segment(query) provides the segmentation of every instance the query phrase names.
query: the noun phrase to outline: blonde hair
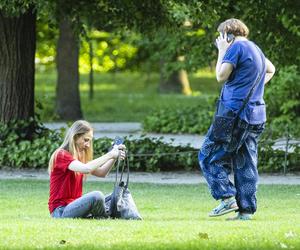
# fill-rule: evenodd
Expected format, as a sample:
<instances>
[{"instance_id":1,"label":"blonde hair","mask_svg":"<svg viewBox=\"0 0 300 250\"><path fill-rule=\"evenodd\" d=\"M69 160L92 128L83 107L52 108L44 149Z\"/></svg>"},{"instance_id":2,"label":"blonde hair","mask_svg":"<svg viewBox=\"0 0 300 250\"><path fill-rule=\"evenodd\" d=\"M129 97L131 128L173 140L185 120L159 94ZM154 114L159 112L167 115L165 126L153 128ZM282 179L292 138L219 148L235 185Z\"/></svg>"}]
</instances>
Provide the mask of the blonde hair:
<instances>
[{"instance_id":1,"label":"blonde hair","mask_svg":"<svg viewBox=\"0 0 300 250\"><path fill-rule=\"evenodd\" d=\"M51 156L49 162L48 166L48 170L49 174L50 174L54 167L54 163L56 156L59 151L59 150L63 149L71 153L74 158L78 160L78 154L75 143L78 137L93 130L90 124L86 121L82 120L78 120L77 122L76 120L68 130L66 134L63 143L59 146L61 147L57 148ZM85 149L84 155L84 159L80 159L84 164L93 159L93 146L91 142L91 146L87 149Z\"/></svg>"},{"instance_id":2,"label":"blonde hair","mask_svg":"<svg viewBox=\"0 0 300 250\"><path fill-rule=\"evenodd\" d=\"M239 36L248 37L249 33L249 29L248 28L241 20L233 18L230 18L223 22L218 26L218 32L229 33L233 34L235 36Z\"/></svg>"}]
</instances>

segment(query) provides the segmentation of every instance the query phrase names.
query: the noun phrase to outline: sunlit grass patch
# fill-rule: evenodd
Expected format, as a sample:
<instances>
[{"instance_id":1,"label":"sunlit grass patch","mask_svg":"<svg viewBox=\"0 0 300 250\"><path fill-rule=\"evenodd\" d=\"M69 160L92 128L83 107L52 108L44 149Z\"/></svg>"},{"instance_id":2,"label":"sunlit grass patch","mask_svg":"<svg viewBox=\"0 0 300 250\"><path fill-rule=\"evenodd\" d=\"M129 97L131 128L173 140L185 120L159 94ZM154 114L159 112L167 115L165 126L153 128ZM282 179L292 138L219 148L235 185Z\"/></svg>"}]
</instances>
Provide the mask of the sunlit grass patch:
<instances>
[{"instance_id":1,"label":"sunlit grass patch","mask_svg":"<svg viewBox=\"0 0 300 250\"><path fill-rule=\"evenodd\" d=\"M189 78L193 92L193 96L185 96L181 94L158 94L159 75L156 72L149 75L136 72L122 72L113 74L95 74L94 89L94 98L92 101L89 97L88 75L80 75L80 92L82 109L85 119L90 121L107 122L116 122L127 121L142 122L146 116L150 114L154 110L161 109L167 107L181 108L194 106L200 103L203 96L208 95L217 94L220 87L216 81L212 73L200 73L196 75L191 74ZM43 121L51 121L56 119L55 112L55 99L56 77L56 73L36 73L36 81L35 90L36 100L42 104L43 108L40 112Z\"/></svg>"},{"instance_id":2,"label":"sunlit grass patch","mask_svg":"<svg viewBox=\"0 0 300 250\"><path fill-rule=\"evenodd\" d=\"M258 210L253 221L225 221L226 216L217 218L208 218L207 213L218 203L212 199L205 185L175 185L131 184L130 188L139 210L143 217L143 221L104 220L50 219L47 208L48 190L48 182L32 180L0 180L0 249L34 249L38 248L49 249L65 248L70 249L280 249L284 248L293 249L300 249L300 216L299 209L300 203L299 194L300 186L276 185L259 187L258 198ZM101 190L105 193L109 193L112 189L112 183L86 182L84 191Z\"/></svg>"}]
</instances>

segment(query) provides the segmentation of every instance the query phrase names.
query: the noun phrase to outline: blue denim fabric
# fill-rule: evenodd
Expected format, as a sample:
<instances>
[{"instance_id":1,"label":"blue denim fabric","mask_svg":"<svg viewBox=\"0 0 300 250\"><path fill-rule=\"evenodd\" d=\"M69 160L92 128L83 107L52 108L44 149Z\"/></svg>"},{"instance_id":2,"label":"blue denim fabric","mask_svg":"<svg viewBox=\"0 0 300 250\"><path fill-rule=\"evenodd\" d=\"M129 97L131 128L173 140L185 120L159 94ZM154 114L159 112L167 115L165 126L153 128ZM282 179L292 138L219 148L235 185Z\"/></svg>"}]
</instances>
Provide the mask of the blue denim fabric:
<instances>
[{"instance_id":1,"label":"blue denim fabric","mask_svg":"<svg viewBox=\"0 0 300 250\"><path fill-rule=\"evenodd\" d=\"M258 139L264 128L264 124L255 125L251 125L239 119L238 124L234 130L233 135L234 135L231 144L217 143L211 140L212 130L210 127L198 156L199 163L212 195L217 200L234 196L235 196L239 207L239 212L252 213L256 212L256 194L258 177L257 164L257 149ZM230 181L228 177L232 169L234 173L234 184Z\"/></svg>"},{"instance_id":2,"label":"blue denim fabric","mask_svg":"<svg viewBox=\"0 0 300 250\"><path fill-rule=\"evenodd\" d=\"M89 193L88 193L77 199L66 206L62 206L55 209L50 215L54 218L103 218L107 217L107 215L105 211L105 198L103 194L99 191L94 191Z\"/></svg>"}]
</instances>

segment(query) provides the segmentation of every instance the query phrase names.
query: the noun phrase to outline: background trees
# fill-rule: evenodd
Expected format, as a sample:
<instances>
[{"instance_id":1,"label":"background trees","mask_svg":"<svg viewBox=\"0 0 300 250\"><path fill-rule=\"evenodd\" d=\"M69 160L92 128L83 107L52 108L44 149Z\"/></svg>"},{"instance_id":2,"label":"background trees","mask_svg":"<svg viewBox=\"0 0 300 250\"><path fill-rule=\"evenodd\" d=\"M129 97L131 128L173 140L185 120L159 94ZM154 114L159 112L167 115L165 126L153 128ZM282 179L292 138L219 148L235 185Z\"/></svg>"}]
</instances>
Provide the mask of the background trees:
<instances>
[{"instance_id":1,"label":"background trees","mask_svg":"<svg viewBox=\"0 0 300 250\"><path fill-rule=\"evenodd\" d=\"M250 28L250 37L262 47L265 53L275 64L279 70L283 65L298 65L300 61L299 50L299 17L296 12L300 4L289 0L279 1L272 0L264 1L237 2L230 0L220 2L215 0L194 1L160 1L156 0L146 1L56 1L42 0L10 1L0 0L0 20L1 54L0 75L2 90L0 96L0 121L5 122L15 119L27 119L34 116L34 59L40 65L54 69L57 67L57 76L56 110L61 119L72 120L82 117L80 98L78 88L80 67L88 70L93 64L93 70L100 73L101 64L111 63L110 71L126 69L145 70L149 72L156 71L161 71L161 82L160 91L165 92L173 91L191 93L188 78L185 72L190 73L194 72L200 68L214 65L216 50L213 45L216 35L216 26L225 19L233 16L243 19ZM121 56L120 43L127 44L134 51L130 54ZM34 55L36 34L39 42L36 57ZM109 47L102 50L105 56L99 54L102 45ZM38 16L37 33L35 29L35 22ZM107 37L96 35L97 33L108 34ZM94 52L90 52L93 44ZM298 66L295 72L299 72Z\"/></svg>"}]
</instances>

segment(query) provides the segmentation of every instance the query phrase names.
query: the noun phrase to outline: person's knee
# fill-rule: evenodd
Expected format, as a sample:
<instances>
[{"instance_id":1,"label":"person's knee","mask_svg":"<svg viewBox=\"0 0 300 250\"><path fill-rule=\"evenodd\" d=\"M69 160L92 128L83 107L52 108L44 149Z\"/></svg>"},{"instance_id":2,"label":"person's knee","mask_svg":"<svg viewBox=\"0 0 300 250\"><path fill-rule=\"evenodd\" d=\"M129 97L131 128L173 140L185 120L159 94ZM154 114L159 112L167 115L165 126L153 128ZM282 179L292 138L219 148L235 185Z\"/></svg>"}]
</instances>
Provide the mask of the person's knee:
<instances>
[{"instance_id":1,"label":"person's knee","mask_svg":"<svg viewBox=\"0 0 300 250\"><path fill-rule=\"evenodd\" d=\"M103 193L100 191L93 191L92 193L94 200L94 202L101 203L103 203L105 201L105 197Z\"/></svg>"}]
</instances>

